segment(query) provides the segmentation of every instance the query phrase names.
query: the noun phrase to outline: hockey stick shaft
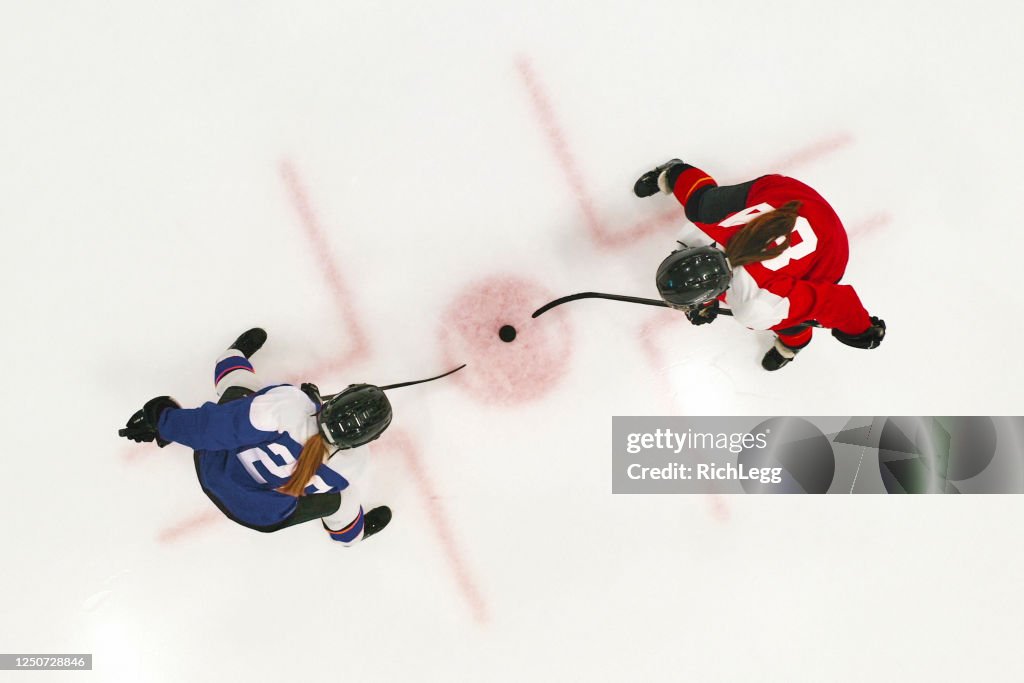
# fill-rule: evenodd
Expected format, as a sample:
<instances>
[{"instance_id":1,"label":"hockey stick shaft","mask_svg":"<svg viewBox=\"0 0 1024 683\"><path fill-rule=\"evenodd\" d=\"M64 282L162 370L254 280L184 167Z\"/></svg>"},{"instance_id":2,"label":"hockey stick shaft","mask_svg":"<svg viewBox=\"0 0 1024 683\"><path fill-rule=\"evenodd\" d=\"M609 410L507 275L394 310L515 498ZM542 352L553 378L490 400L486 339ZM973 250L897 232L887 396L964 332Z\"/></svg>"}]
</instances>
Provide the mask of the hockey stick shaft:
<instances>
[{"instance_id":1,"label":"hockey stick shaft","mask_svg":"<svg viewBox=\"0 0 1024 683\"><path fill-rule=\"evenodd\" d=\"M531 316L536 318L555 307L569 302L583 299L594 298L633 303L651 306L670 308L669 304L662 300L594 292L581 292L556 299L539 308ZM821 327L820 323L813 319L795 326ZM719 314L730 316L734 315L730 309L719 308Z\"/></svg>"},{"instance_id":2,"label":"hockey stick shaft","mask_svg":"<svg viewBox=\"0 0 1024 683\"><path fill-rule=\"evenodd\" d=\"M532 315L534 319L555 307L576 300L591 298L596 298L626 302L659 307L669 307L666 301L644 298L593 292L581 292L556 299L546 304L535 311Z\"/></svg>"},{"instance_id":3,"label":"hockey stick shaft","mask_svg":"<svg viewBox=\"0 0 1024 683\"><path fill-rule=\"evenodd\" d=\"M381 390L385 390L404 387L433 381L450 375L466 367L466 363L459 366L442 374L430 378L406 382L383 386L380 387Z\"/></svg>"},{"instance_id":4,"label":"hockey stick shaft","mask_svg":"<svg viewBox=\"0 0 1024 683\"><path fill-rule=\"evenodd\" d=\"M442 374L430 378L406 382L377 387L383 391L391 389L404 387L433 381L450 375L466 367L466 363L459 366ZM321 400L325 402L339 394L335 393L321 396Z\"/></svg>"}]
</instances>

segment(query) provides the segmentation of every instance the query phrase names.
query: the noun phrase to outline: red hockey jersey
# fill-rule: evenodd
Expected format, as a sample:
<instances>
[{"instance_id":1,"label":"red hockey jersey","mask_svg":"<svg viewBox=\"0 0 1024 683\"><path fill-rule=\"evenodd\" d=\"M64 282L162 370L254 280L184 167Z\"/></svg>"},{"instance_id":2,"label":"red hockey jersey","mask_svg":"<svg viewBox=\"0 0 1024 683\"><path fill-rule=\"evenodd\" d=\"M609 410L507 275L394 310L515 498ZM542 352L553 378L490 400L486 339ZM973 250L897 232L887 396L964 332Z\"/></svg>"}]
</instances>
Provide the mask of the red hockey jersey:
<instances>
[{"instance_id":1,"label":"red hockey jersey","mask_svg":"<svg viewBox=\"0 0 1024 683\"><path fill-rule=\"evenodd\" d=\"M824 326L850 334L862 334L871 324L870 318L852 286L838 284L848 263L849 249L847 235L839 217L825 199L803 182L781 175L767 175L741 185L721 187L706 173L687 164L674 180L673 191L694 224L723 247L748 222L758 215L795 200L801 202L789 247L773 259L734 268L730 287L720 298L731 309L736 320L749 328L783 330L808 320L816 320Z\"/></svg>"}]
</instances>

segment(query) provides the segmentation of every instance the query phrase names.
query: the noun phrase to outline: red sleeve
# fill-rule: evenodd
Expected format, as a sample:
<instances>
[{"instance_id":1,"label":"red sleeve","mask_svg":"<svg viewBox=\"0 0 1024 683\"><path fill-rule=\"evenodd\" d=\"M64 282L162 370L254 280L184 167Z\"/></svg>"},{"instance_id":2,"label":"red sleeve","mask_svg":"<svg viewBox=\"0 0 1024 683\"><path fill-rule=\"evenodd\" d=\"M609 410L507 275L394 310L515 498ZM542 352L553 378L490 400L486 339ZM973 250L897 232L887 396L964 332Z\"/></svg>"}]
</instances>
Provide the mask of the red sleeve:
<instances>
[{"instance_id":1,"label":"red sleeve","mask_svg":"<svg viewBox=\"0 0 1024 683\"><path fill-rule=\"evenodd\" d=\"M852 335L863 333L871 326L870 317L852 286L786 278L781 278L772 281L766 288L774 294L787 298L789 302L789 314L785 320L772 329L784 329L807 320L816 320L827 328L833 328Z\"/></svg>"}]
</instances>

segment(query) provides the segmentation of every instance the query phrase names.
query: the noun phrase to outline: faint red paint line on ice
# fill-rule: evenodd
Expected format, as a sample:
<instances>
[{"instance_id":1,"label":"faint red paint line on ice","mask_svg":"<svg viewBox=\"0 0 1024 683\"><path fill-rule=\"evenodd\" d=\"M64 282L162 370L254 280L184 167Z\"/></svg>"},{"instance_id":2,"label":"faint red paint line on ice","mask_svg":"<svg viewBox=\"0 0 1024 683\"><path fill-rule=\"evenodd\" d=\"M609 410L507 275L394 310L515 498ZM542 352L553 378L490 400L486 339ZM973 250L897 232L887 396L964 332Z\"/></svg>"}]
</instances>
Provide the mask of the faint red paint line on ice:
<instances>
[{"instance_id":1,"label":"faint red paint line on ice","mask_svg":"<svg viewBox=\"0 0 1024 683\"><path fill-rule=\"evenodd\" d=\"M721 522L726 522L730 520L731 516L731 511L723 496L719 494L706 494L708 498L711 511L712 517Z\"/></svg>"},{"instance_id":2,"label":"faint red paint line on ice","mask_svg":"<svg viewBox=\"0 0 1024 683\"><path fill-rule=\"evenodd\" d=\"M353 296L331 258L331 250L324 230L317 214L312 207L308 193L292 163L285 159L279 166L280 174L289 194L292 204L298 215L311 249L332 296L336 310L340 313L352 341L348 352L332 361L332 367L344 367L367 356L369 349L366 337L358 320L353 304Z\"/></svg>"},{"instance_id":3,"label":"faint red paint line on ice","mask_svg":"<svg viewBox=\"0 0 1024 683\"><path fill-rule=\"evenodd\" d=\"M288 383L297 385L303 382L316 380L316 378L335 373L340 373L347 369L356 359L352 358L351 354L347 354L345 358L339 359L326 359L303 369L302 371L292 373L284 379Z\"/></svg>"},{"instance_id":4,"label":"faint red paint line on ice","mask_svg":"<svg viewBox=\"0 0 1024 683\"><path fill-rule=\"evenodd\" d=\"M882 212L870 216L857 222L847 231L850 236L864 236L872 233L880 228L888 225L892 220L892 216L886 212Z\"/></svg>"},{"instance_id":5,"label":"faint red paint line on ice","mask_svg":"<svg viewBox=\"0 0 1024 683\"><path fill-rule=\"evenodd\" d=\"M617 247L658 231L663 227L668 216L667 212L658 218L641 221L627 231L611 231L601 218L591 195L584 184L583 175L555 113L550 100L540 81L532 64L528 59L522 58L517 61L517 68L532 102L538 122L548 138L549 144L566 180L572 191L583 214L587 229L593 241L600 247L606 248ZM678 216L678 210L673 214Z\"/></svg>"},{"instance_id":6,"label":"faint red paint line on ice","mask_svg":"<svg viewBox=\"0 0 1024 683\"><path fill-rule=\"evenodd\" d=\"M531 100L538 123L548 139L550 149L579 205L588 233L595 244L602 248L618 248L627 246L641 239L679 225L684 219L681 206L675 206L653 217L643 219L622 230L612 230L600 215L592 196L585 185L583 173L559 121L550 99L539 78L531 61L526 58L519 58L515 64ZM810 163L851 144L854 136L844 131L815 142L794 152L770 165L771 169L791 168Z\"/></svg>"},{"instance_id":7,"label":"faint red paint line on ice","mask_svg":"<svg viewBox=\"0 0 1024 683\"><path fill-rule=\"evenodd\" d=\"M165 528L158 533L157 540L162 543L169 543L177 541L182 537L188 535L208 526L222 517L220 510L207 510L187 518L175 524Z\"/></svg>"},{"instance_id":8,"label":"faint red paint line on ice","mask_svg":"<svg viewBox=\"0 0 1024 683\"><path fill-rule=\"evenodd\" d=\"M659 370L668 367L668 360L665 354L657 343L655 337L657 333L666 329L666 319L664 315L654 315L641 325L638 337L643 351L661 386L661 392L665 399L665 406L672 415L680 414L672 397L671 386L665 373ZM717 494L708 494L707 498L709 502L711 515L715 519L722 522L728 521L730 517L729 507L721 495Z\"/></svg>"},{"instance_id":9,"label":"faint red paint line on ice","mask_svg":"<svg viewBox=\"0 0 1024 683\"><path fill-rule=\"evenodd\" d=\"M854 140L854 136L847 131L842 131L810 144L766 166L774 172L776 168L782 170L796 168L816 161L828 155L836 152L850 145ZM752 172L748 177L755 177Z\"/></svg>"},{"instance_id":10,"label":"faint red paint line on ice","mask_svg":"<svg viewBox=\"0 0 1024 683\"><path fill-rule=\"evenodd\" d=\"M142 459L148 451L148 449L155 446L151 444L147 445L139 444L126 447L122 449L120 456L125 463L134 464L142 461Z\"/></svg>"},{"instance_id":11,"label":"faint red paint line on ice","mask_svg":"<svg viewBox=\"0 0 1024 683\"><path fill-rule=\"evenodd\" d=\"M663 352L656 342L654 336L659 329L663 329L665 324L665 315L654 315L641 325L638 334L638 338L645 356L661 386L661 393L665 400L665 408L675 412L675 407L672 398L671 386L664 371L659 373L659 369L666 367L668 363Z\"/></svg>"},{"instance_id":12,"label":"faint red paint line on ice","mask_svg":"<svg viewBox=\"0 0 1024 683\"><path fill-rule=\"evenodd\" d=\"M517 67L532 101L538 120L547 136L551 149L561 168L567 182L575 195L585 219L587 227L593 237L599 241L606 235L607 229L598 215L595 205L584 185L579 167L559 124L547 94L541 85L530 61L524 58L517 61Z\"/></svg>"},{"instance_id":13,"label":"faint red paint line on ice","mask_svg":"<svg viewBox=\"0 0 1024 683\"><path fill-rule=\"evenodd\" d=\"M432 529L437 536L439 544L454 575L458 589L467 603L476 622L482 625L488 621L488 610L484 598L471 574L464 556L460 550L441 502L441 498L429 476L418 449L405 431L392 428L381 440L377 448L393 450L401 456L423 499Z\"/></svg>"}]
</instances>

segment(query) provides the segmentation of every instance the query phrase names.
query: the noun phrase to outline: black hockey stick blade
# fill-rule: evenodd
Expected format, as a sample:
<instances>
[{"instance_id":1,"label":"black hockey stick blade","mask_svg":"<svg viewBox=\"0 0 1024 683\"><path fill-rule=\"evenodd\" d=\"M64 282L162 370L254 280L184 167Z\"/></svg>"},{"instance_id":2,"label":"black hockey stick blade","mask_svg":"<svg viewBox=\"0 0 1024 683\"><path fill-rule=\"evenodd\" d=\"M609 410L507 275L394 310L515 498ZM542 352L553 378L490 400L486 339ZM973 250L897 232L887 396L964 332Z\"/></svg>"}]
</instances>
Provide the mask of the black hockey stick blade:
<instances>
[{"instance_id":1,"label":"black hockey stick blade","mask_svg":"<svg viewBox=\"0 0 1024 683\"><path fill-rule=\"evenodd\" d=\"M652 299L594 292L581 292L556 299L546 304L538 309L532 314L532 318L536 318L555 307L573 301L582 299L593 298L605 299L661 307L669 307L665 301Z\"/></svg>"}]
</instances>

